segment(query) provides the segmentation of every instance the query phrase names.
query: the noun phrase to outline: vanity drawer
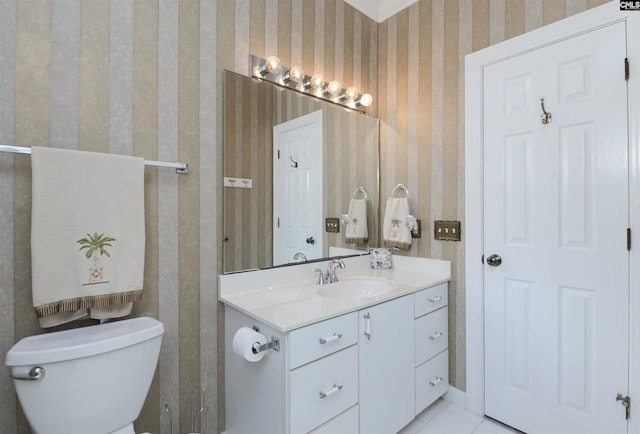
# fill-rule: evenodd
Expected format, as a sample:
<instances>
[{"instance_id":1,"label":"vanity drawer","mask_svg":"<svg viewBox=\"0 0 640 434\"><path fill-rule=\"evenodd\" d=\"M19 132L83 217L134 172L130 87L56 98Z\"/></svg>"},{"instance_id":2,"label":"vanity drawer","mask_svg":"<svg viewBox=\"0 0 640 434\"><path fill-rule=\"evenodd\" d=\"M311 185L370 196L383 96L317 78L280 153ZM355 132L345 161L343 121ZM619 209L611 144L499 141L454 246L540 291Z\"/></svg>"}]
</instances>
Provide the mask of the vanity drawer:
<instances>
[{"instance_id":1,"label":"vanity drawer","mask_svg":"<svg viewBox=\"0 0 640 434\"><path fill-rule=\"evenodd\" d=\"M356 405L333 419L314 430L311 434L354 434L359 432L359 407Z\"/></svg>"},{"instance_id":2,"label":"vanity drawer","mask_svg":"<svg viewBox=\"0 0 640 434\"><path fill-rule=\"evenodd\" d=\"M417 292L414 299L415 312L414 313L416 318L440 308L448 304L448 283L442 283L442 284Z\"/></svg>"},{"instance_id":3,"label":"vanity drawer","mask_svg":"<svg viewBox=\"0 0 640 434\"><path fill-rule=\"evenodd\" d=\"M419 318L414 321L415 356L415 366L419 365L444 350L448 347L448 321L447 308L445 307Z\"/></svg>"},{"instance_id":4,"label":"vanity drawer","mask_svg":"<svg viewBox=\"0 0 640 434\"><path fill-rule=\"evenodd\" d=\"M349 314L341 316L307 326L290 332L289 337L289 369L294 369L302 365L340 350L356 343L358 326L357 311Z\"/></svg>"},{"instance_id":5,"label":"vanity drawer","mask_svg":"<svg viewBox=\"0 0 640 434\"><path fill-rule=\"evenodd\" d=\"M416 368L416 415L421 412L448 391L448 351L444 351L435 357Z\"/></svg>"},{"instance_id":6,"label":"vanity drawer","mask_svg":"<svg viewBox=\"0 0 640 434\"><path fill-rule=\"evenodd\" d=\"M290 434L307 433L356 404L358 400L358 354L356 345L289 372L290 399Z\"/></svg>"}]
</instances>

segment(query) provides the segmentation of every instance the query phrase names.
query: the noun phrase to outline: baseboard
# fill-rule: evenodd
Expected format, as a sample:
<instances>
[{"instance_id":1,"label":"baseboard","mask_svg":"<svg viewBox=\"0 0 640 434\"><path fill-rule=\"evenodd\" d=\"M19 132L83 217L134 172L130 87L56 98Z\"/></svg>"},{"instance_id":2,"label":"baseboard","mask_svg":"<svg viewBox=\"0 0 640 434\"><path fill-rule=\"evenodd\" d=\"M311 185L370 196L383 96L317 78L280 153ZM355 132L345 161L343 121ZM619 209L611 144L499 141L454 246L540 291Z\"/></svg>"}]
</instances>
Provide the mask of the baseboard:
<instances>
[{"instance_id":1,"label":"baseboard","mask_svg":"<svg viewBox=\"0 0 640 434\"><path fill-rule=\"evenodd\" d=\"M458 406L466 409L466 392L463 391L452 386L449 386L449 390L442 398Z\"/></svg>"}]
</instances>

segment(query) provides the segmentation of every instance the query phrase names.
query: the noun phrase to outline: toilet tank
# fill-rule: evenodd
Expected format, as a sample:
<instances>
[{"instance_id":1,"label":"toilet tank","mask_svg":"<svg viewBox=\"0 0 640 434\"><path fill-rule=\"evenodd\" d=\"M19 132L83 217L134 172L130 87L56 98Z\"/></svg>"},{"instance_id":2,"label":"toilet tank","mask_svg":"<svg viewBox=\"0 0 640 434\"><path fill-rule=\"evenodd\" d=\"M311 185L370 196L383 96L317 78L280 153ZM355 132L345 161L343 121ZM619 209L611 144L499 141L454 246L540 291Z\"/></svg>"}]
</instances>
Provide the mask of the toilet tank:
<instances>
[{"instance_id":1,"label":"toilet tank","mask_svg":"<svg viewBox=\"0 0 640 434\"><path fill-rule=\"evenodd\" d=\"M142 317L64 331L49 333L23 338L7 352L5 364L10 367L13 376L27 376L33 367L43 367L45 376L38 380L14 380L16 391L26 416L36 433L63 433L68 434L109 433L131 424L139 415L155 372L164 328L161 322L149 317Z\"/></svg>"}]
</instances>

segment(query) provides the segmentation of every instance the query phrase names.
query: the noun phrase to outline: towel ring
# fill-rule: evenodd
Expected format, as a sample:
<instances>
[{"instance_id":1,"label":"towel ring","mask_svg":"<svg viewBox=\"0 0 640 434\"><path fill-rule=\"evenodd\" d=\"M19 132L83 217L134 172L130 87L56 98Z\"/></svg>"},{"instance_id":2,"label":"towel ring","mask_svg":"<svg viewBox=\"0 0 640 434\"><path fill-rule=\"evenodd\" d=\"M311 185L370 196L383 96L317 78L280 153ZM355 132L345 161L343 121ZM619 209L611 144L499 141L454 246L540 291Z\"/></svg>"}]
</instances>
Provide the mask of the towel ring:
<instances>
[{"instance_id":1,"label":"towel ring","mask_svg":"<svg viewBox=\"0 0 640 434\"><path fill-rule=\"evenodd\" d=\"M394 187L394 188L391 193L391 197L394 198L397 192L401 190L404 190L406 199L407 198L409 198L409 193L408 189L405 184L401 183Z\"/></svg>"},{"instance_id":2,"label":"towel ring","mask_svg":"<svg viewBox=\"0 0 640 434\"><path fill-rule=\"evenodd\" d=\"M362 193L364 197L362 198L366 200L368 197L366 190L365 191L364 187L360 186L361 187L357 187L353 192L351 196L352 199L357 199L358 194L361 193Z\"/></svg>"}]
</instances>

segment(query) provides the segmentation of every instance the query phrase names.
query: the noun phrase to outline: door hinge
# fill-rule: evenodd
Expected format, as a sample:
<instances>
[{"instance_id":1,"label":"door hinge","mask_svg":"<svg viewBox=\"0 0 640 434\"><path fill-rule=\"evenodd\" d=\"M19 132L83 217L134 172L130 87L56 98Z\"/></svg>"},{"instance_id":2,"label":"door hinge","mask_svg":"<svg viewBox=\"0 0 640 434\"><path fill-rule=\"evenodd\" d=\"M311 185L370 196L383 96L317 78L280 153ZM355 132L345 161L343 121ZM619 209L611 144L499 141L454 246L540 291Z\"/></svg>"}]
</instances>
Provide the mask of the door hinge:
<instances>
[{"instance_id":1,"label":"door hinge","mask_svg":"<svg viewBox=\"0 0 640 434\"><path fill-rule=\"evenodd\" d=\"M280 225L280 219L278 216L277 221L277 226L279 229Z\"/></svg>"},{"instance_id":2,"label":"door hinge","mask_svg":"<svg viewBox=\"0 0 640 434\"><path fill-rule=\"evenodd\" d=\"M625 396L620 393L618 393L616 397L616 401L620 401L623 406L624 408L625 406L625 416L626 420L630 420L630 413L631 409L630 402L630 398L629 396Z\"/></svg>"},{"instance_id":3,"label":"door hinge","mask_svg":"<svg viewBox=\"0 0 640 434\"><path fill-rule=\"evenodd\" d=\"M628 81L629 79L630 74L630 70L628 58L625 58L625 80Z\"/></svg>"},{"instance_id":4,"label":"door hinge","mask_svg":"<svg viewBox=\"0 0 640 434\"><path fill-rule=\"evenodd\" d=\"M629 228L627 228L627 250L630 251L631 249L631 229Z\"/></svg>"},{"instance_id":5,"label":"door hinge","mask_svg":"<svg viewBox=\"0 0 640 434\"><path fill-rule=\"evenodd\" d=\"M278 148L277 153L277 159L280 159L280 151Z\"/></svg>"}]
</instances>

